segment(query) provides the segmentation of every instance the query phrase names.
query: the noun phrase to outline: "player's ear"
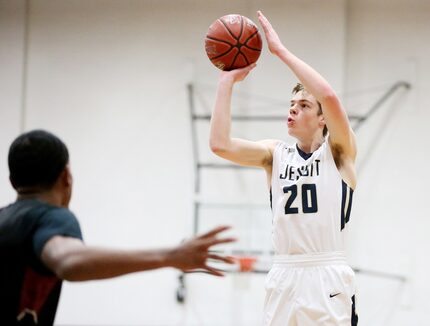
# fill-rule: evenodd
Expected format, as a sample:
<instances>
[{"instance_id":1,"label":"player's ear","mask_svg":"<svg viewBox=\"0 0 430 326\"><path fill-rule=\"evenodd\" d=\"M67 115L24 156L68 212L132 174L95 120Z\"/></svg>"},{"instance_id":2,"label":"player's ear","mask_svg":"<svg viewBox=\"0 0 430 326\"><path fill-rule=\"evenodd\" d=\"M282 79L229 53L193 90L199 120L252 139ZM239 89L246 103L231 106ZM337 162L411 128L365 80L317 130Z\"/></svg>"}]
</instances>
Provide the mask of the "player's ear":
<instances>
[{"instance_id":1,"label":"player's ear","mask_svg":"<svg viewBox=\"0 0 430 326\"><path fill-rule=\"evenodd\" d=\"M322 127L326 126L325 120L322 114L320 115L319 116L319 126Z\"/></svg>"},{"instance_id":2,"label":"player's ear","mask_svg":"<svg viewBox=\"0 0 430 326\"><path fill-rule=\"evenodd\" d=\"M64 188L71 188L73 180L72 181L72 177L69 166L67 164L66 166L60 174L58 178L57 182L59 182L63 189Z\"/></svg>"},{"instance_id":3,"label":"player's ear","mask_svg":"<svg viewBox=\"0 0 430 326\"><path fill-rule=\"evenodd\" d=\"M62 188L63 197L61 205L64 207L68 208L68 206L70 202L72 194L73 180L69 165L66 165L59 178L59 182L61 183L61 190Z\"/></svg>"},{"instance_id":4,"label":"player's ear","mask_svg":"<svg viewBox=\"0 0 430 326\"><path fill-rule=\"evenodd\" d=\"M68 187L72 187L73 181L73 180L71 172L69 164L68 166L67 164L63 172L64 174L64 181L66 186Z\"/></svg>"}]
</instances>

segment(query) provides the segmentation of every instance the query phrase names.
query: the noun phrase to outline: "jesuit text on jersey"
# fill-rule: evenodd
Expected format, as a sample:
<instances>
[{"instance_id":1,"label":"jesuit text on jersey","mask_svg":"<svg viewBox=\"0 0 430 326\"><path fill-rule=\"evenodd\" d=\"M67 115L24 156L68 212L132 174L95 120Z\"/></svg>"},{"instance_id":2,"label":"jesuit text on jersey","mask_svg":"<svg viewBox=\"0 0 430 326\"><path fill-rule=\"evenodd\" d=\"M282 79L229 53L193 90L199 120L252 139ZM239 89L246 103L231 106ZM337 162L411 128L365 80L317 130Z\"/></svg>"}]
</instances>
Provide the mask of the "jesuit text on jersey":
<instances>
[{"instance_id":1,"label":"jesuit text on jersey","mask_svg":"<svg viewBox=\"0 0 430 326\"><path fill-rule=\"evenodd\" d=\"M320 160L316 160L309 165L304 165L299 167L293 166L287 164L284 172L280 174L279 178L294 181L298 180L301 177L308 177L319 176L319 172L320 172L319 166Z\"/></svg>"}]
</instances>

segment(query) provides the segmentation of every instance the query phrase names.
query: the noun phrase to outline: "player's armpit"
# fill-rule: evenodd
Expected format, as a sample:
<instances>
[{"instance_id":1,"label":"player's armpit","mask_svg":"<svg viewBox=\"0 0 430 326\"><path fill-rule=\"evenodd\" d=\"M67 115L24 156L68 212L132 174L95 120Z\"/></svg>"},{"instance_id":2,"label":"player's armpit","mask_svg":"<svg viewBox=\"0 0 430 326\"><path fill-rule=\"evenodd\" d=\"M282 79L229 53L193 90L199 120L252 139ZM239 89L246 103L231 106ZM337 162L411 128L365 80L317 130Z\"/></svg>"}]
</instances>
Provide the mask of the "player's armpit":
<instances>
[{"instance_id":1,"label":"player's armpit","mask_svg":"<svg viewBox=\"0 0 430 326\"><path fill-rule=\"evenodd\" d=\"M356 176L355 163L355 156L353 157L346 155L342 147L338 144L332 143L329 135L329 143L332 154L337 168L343 180L353 189L355 189L357 180Z\"/></svg>"},{"instance_id":2,"label":"player's armpit","mask_svg":"<svg viewBox=\"0 0 430 326\"><path fill-rule=\"evenodd\" d=\"M332 151L337 167L341 166L343 161L346 160L350 161L355 162L357 153L355 133L350 129L346 131L340 132L338 131L336 135L338 137L334 137L330 129L329 130L329 135L328 139L330 147Z\"/></svg>"}]
</instances>

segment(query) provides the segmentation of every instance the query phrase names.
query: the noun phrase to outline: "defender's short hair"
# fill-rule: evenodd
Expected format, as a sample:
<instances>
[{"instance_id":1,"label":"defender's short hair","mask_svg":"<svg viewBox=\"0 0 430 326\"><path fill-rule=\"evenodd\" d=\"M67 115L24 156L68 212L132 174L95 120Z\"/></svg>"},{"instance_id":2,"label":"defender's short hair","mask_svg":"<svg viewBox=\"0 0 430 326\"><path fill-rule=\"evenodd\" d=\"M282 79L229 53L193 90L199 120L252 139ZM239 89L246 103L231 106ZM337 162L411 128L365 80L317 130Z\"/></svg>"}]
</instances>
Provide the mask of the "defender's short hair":
<instances>
[{"instance_id":1,"label":"defender's short hair","mask_svg":"<svg viewBox=\"0 0 430 326\"><path fill-rule=\"evenodd\" d=\"M33 130L17 137L10 146L8 157L8 162L10 174L10 179L15 189L22 187L39 187L49 189L55 182L68 163L69 161L69 154L66 145L56 136L49 132L42 130Z\"/></svg>"}]
</instances>

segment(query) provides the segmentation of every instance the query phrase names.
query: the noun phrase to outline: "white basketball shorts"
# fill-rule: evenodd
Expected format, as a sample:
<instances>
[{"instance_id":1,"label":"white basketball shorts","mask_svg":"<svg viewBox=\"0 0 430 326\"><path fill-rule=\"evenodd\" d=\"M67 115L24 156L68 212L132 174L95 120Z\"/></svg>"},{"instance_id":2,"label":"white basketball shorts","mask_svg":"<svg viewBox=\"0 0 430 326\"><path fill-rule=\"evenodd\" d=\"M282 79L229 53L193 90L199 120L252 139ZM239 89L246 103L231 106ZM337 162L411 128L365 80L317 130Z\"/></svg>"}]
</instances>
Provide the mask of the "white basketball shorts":
<instances>
[{"instance_id":1,"label":"white basketball shorts","mask_svg":"<svg viewBox=\"0 0 430 326\"><path fill-rule=\"evenodd\" d=\"M295 255L275 256L273 265L266 278L266 296L264 310L264 326L355 326L359 323L355 310L355 276L353 270L348 266L343 252L335 252L306 255Z\"/></svg>"}]
</instances>

